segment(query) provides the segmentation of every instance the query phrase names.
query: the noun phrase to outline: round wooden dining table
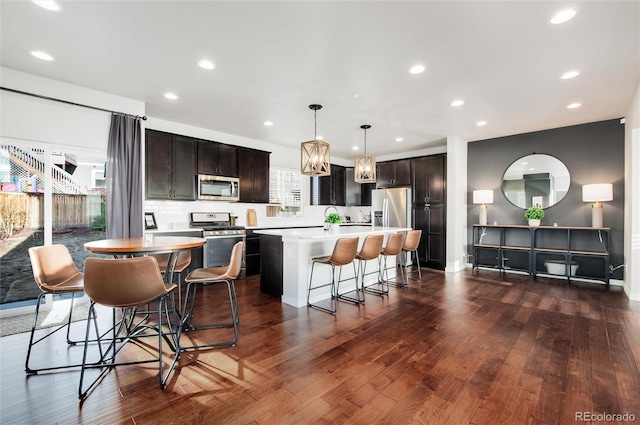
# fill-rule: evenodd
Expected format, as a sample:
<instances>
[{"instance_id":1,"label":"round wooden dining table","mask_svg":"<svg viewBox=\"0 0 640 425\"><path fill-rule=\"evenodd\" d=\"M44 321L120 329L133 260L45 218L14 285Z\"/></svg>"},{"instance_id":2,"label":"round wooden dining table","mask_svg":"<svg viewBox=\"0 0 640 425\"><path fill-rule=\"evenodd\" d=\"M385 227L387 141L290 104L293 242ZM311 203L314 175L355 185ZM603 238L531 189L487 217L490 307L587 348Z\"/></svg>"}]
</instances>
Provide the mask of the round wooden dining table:
<instances>
[{"instance_id":1,"label":"round wooden dining table","mask_svg":"<svg viewBox=\"0 0 640 425\"><path fill-rule=\"evenodd\" d=\"M156 254L169 254L164 275L164 279L166 283L172 283L173 275L179 252L196 248L203 246L207 242L204 238L180 236L155 236L149 233L146 237L98 240L85 243L84 249L93 254L102 254L111 255L117 258ZM181 288L180 279L177 280L179 301L180 300Z\"/></svg>"}]
</instances>

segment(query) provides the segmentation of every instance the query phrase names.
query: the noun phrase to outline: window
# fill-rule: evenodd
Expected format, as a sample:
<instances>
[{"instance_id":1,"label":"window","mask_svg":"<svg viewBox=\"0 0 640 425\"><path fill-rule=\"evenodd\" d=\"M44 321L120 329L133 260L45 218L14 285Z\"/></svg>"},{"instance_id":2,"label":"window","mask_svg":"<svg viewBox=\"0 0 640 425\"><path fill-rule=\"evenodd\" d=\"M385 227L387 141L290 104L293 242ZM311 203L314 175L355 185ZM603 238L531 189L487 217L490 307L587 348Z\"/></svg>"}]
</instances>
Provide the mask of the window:
<instances>
[{"instance_id":1,"label":"window","mask_svg":"<svg viewBox=\"0 0 640 425\"><path fill-rule=\"evenodd\" d=\"M273 214L268 214L268 216L287 215L294 215L300 211L301 203L301 175L299 171L294 169L281 168L277 167L270 167L270 174L269 203L280 205L280 207L275 209Z\"/></svg>"}]
</instances>

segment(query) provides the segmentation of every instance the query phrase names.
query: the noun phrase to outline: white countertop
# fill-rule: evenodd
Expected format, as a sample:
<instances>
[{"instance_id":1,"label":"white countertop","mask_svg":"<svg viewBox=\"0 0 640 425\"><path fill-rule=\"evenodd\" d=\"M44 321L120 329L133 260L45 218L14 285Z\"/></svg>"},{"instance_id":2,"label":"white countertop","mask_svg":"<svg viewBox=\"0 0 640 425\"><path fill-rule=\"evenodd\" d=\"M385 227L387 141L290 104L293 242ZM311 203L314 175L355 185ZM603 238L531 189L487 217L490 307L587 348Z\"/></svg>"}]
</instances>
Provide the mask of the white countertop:
<instances>
[{"instance_id":1,"label":"white countertop","mask_svg":"<svg viewBox=\"0 0 640 425\"><path fill-rule=\"evenodd\" d=\"M324 223L318 221L310 222L296 222L292 220L284 223L268 223L263 225L251 226L246 226L247 230L277 229L291 228L298 227L305 227L309 228L313 227L322 228ZM365 226L370 227L372 223L361 223L351 222L349 223L341 223L341 226Z\"/></svg>"},{"instance_id":2,"label":"white countertop","mask_svg":"<svg viewBox=\"0 0 640 425\"><path fill-rule=\"evenodd\" d=\"M318 240L329 239L335 239L343 237L364 236L372 234L388 234L411 230L411 228L393 227L374 227L364 224L360 226L347 225L339 227L338 231L325 231L322 227L318 228L284 229L268 229L254 230L254 233L275 236L282 236L283 241Z\"/></svg>"}]
</instances>

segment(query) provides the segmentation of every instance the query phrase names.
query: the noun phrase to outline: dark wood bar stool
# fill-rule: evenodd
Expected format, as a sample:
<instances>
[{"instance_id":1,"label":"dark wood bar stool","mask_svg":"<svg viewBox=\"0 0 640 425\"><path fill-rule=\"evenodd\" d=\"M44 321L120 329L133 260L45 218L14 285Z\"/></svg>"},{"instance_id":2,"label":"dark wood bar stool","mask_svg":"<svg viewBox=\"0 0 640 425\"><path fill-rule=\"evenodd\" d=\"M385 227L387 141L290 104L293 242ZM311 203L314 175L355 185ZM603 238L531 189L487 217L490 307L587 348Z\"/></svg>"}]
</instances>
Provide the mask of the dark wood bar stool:
<instances>
[{"instance_id":1,"label":"dark wood bar stool","mask_svg":"<svg viewBox=\"0 0 640 425\"><path fill-rule=\"evenodd\" d=\"M337 301L339 297L339 284L343 281L341 278L342 266L352 263L354 267L354 277L344 280L356 279L356 289L357 287L357 272L354 261L356 256L359 239L357 236L352 238L342 238L337 240L333 250L333 253L329 256L316 257L312 258L312 265L307 300L308 307L315 308L335 315L337 311ZM332 308L327 308L310 302L312 291L322 288L330 286ZM329 283L325 283L317 286L313 286L313 273L316 264L323 264L331 266L331 279ZM337 282L335 276L336 267L340 268ZM351 301L343 296L342 299ZM352 301L358 303L358 301Z\"/></svg>"}]
</instances>

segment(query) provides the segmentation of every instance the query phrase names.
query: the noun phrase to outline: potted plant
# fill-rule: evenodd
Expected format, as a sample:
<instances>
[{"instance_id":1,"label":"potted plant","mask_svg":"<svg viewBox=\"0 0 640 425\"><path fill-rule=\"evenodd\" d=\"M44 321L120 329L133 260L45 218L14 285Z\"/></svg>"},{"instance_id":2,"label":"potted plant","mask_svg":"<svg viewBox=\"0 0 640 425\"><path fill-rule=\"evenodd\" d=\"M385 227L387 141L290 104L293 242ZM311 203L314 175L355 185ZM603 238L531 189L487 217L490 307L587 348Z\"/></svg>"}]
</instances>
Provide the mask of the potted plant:
<instances>
[{"instance_id":1,"label":"potted plant","mask_svg":"<svg viewBox=\"0 0 640 425\"><path fill-rule=\"evenodd\" d=\"M544 217L544 210L538 206L534 206L527 209L524 215L528 222L530 226L539 226L541 221Z\"/></svg>"},{"instance_id":2,"label":"potted plant","mask_svg":"<svg viewBox=\"0 0 640 425\"><path fill-rule=\"evenodd\" d=\"M330 230L333 231L337 231L341 222L342 222L342 217L337 213L330 213L326 218L326 222L329 223Z\"/></svg>"}]
</instances>

